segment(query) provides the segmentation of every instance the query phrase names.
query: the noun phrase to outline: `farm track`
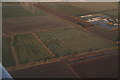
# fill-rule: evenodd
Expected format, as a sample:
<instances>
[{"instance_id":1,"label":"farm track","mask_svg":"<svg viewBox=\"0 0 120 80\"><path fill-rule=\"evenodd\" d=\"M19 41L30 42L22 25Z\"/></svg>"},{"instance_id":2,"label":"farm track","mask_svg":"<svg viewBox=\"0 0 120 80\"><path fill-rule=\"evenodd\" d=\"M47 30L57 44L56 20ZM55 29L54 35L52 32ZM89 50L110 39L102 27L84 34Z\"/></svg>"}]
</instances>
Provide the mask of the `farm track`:
<instances>
[{"instance_id":1,"label":"farm track","mask_svg":"<svg viewBox=\"0 0 120 80\"><path fill-rule=\"evenodd\" d=\"M86 22L85 20L81 19L76 19L75 17L67 15L62 13L49 8L41 5L39 4L37 5L33 5L36 7L42 10L51 14L59 17L74 23L80 25L81 25L86 28L93 26L94 24Z\"/></svg>"},{"instance_id":2,"label":"farm track","mask_svg":"<svg viewBox=\"0 0 120 80\"><path fill-rule=\"evenodd\" d=\"M54 56L55 56L51 50L47 47L46 46L38 36L34 33L32 33L36 39L40 42L47 51Z\"/></svg>"},{"instance_id":3,"label":"farm track","mask_svg":"<svg viewBox=\"0 0 120 80\"><path fill-rule=\"evenodd\" d=\"M64 62L74 74L76 77L76 78L80 78L80 77L76 72L71 66L71 65L66 62Z\"/></svg>"}]
</instances>

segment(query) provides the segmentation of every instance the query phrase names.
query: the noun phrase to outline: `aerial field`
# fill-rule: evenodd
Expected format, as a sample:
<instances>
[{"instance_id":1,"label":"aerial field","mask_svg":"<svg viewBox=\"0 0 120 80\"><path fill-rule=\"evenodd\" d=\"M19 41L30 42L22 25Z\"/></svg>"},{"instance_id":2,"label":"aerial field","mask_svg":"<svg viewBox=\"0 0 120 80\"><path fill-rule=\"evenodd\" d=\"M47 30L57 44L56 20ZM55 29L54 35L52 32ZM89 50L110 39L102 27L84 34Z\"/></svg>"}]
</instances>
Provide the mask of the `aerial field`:
<instances>
[{"instance_id":1,"label":"aerial field","mask_svg":"<svg viewBox=\"0 0 120 80\"><path fill-rule=\"evenodd\" d=\"M102 37L111 41L115 42L119 40L118 37L119 39L118 34L118 30L114 31L106 31L105 29L101 28L99 27L101 26L94 26L96 27L92 27L88 30L91 32Z\"/></svg>"},{"instance_id":2,"label":"aerial field","mask_svg":"<svg viewBox=\"0 0 120 80\"><path fill-rule=\"evenodd\" d=\"M17 58L20 64L22 64L30 62L42 61L46 59L50 59L53 55L48 52L44 47L43 49L43 45L39 43L37 39L31 34L27 34L23 35L17 35L14 37L14 41L13 45L14 45L17 56Z\"/></svg>"},{"instance_id":3,"label":"aerial field","mask_svg":"<svg viewBox=\"0 0 120 80\"><path fill-rule=\"evenodd\" d=\"M83 8L79 8L68 3L43 3L45 4L41 4L43 5L53 9L60 12L73 16L78 16L85 15L91 13L90 11L86 10Z\"/></svg>"},{"instance_id":4,"label":"aerial field","mask_svg":"<svg viewBox=\"0 0 120 80\"><path fill-rule=\"evenodd\" d=\"M14 59L13 56L10 43L11 43L11 38L9 37L10 38L4 37L2 39L2 60L3 66L8 67L15 66L16 64Z\"/></svg>"},{"instance_id":5,"label":"aerial field","mask_svg":"<svg viewBox=\"0 0 120 80\"><path fill-rule=\"evenodd\" d=\"M50 16L50 15L48 16L44 16L30 17L13 18L8 18L3 20L3 33L10 34L26 33L41 31L47 30L56 29L67 27L73 26L73 24L68 23L70 22L64 21L63 20L58 18L54 16Z\"/></svg>"},{"instance_id":6,"label":"aerial field","mask_svg":"<svg viewBox=\"0 0 120 80\"><path fill-rule=\"evenodd\" d=\"M115 43L117 43L119 39L117 30L111 30L105 29L105 28L98 25L94 25L82 20L80 16L90 14L96 14L94 13L103 14L104 16L108 15L111 17L117 17L117 3L109 2L111 3L94 2L96 3L83 3L85 2L80 3L76 2L72 3L71 2L67 3L51 3L47 3L41 2L43 3L37 3L34 7L33 5L32 7L33 3L25 2L19 2L17 3L3 3L2 6L3 11L2 30L2 37L3 35L2 42L2 50L3 66L5 66L10 73L13 78L69 78L82 78L107 77L116 77L117 69L116 61L116 57L118 56L114 55L118 53L118 44Z\"/></svg>"},{"instance_id":7,"label":"aerial field","mask_svg":"<svg viewBox=\"0 0 120 80\"><path fill-rule=\"evenodd\" d=\"M93 14L95 12L103 12L107 10L110 10L118 8L118 3L116 2L94 2L92 3L88 2L90 3L79 2L75 3L77 2L67 2L65 3L45 3L41 5L43 5L53 9L57 11L58 11L74 16L79 16L89 14ZM113 13L110 13L114 15L114 13L117 13L113 11L110 11Z\"/></svg>"},{"instance_id":8,"label":"aerial field","mask_svg":"<svg viewBox=\"0 0 120 80\"><path fill-rule=\"evenodd\" d=\"M48 33L50 32L46 33L48 32L43 32L41 33L37 32L36 34L41 38L46 46L52 51L53 51L53 53L57 56L55 57L59 57L71 54L72 53L70 48L68 47L57 38L53 33Z\"/></svg>"},{"instance_id":9,"label":"aerial field","mask_svg":"<svg viewBox=\"0 0 120 80\"><path fill-rule=\"evenodd\" d=\"M113 17L117 19L118 17L118 9L110 9L112 10L107 10L102 12L104 13L111 16L112 17Z\"/></svg>"},{"instance_id":10,"label":"aerial field","mask_svg":"<svg viewBox=\"0 0 120 80\"><path fill-rule=\"evenodd\" d=\"M27 77L32 78L76 78L76 76L72 70L68 67L69 66L62 62L58 62L56 63L52 63L43 65L37 66L30 68L25 69L16 71L10 71L11 76L14 78L29 78Z\"/></svg>"},{"instance_id":11,"label":"aerial field","mask_svg":"<svg viewBox=\"0 0 120 80\"><path fill-rule=\"evenodd\" d=\"M76 2L78 3L74 2L76 3L67 3L70 4L79 8L83 8L89 11L94 12L100 12L101 11L114 9L118 7L118 3L116 2Z\"/></svg>"},{"instance_id":12,"label":"aerial field","mask_svg":"<svg viewBox=\"0 0 120 80\"><path fill-rule=\"evenodd\" d=\"M3 16L2 14L3 18L8 18L21 17L34 16L43 16L48 15L46 13L36 8L35 8L34 12L28 10L22 7L19 3L13 3L15 4L10 3L12 4L8 3L10 4L3 3L2 6L2 12Z\"/></svg>"},{"instance_id":13,"label":"aerial field","mask_svg":"<svg viewBox=\"0 0 120 80\"><path fill-rule=\"evenodd\" d=\"M35 7L35 11L33 12L29 11L29 9L27 8L30 8L32 11L32 8L28 7L25 8L22 6L20 5L22 4L23 6L23 3L9 3L10 4L4 3L3 4L3 23L2 21L3 25L3 33L6 34L15 34L26 33L35 32L49 30L62 28L67 27L73 26L73 24L71 24L68 22L55 16L51 15L50 14L43 11Z\"/></svg>"},{"instance_id":14,"label":"aerial field","mask_svg":"<svg viewBox=\"0 0 120 80\"><path fill-rule=\"evenodd\" d=\"M71 64L72 67L78 74L81 78L117 78L118 76L118 54L114 54L112 55L101 57L99 57L95 59L88 60L83 62L79 62L72 65Z\"/></svg>"},{"instance_id":15,"label":"aerial field","mask_svg":"<svg viewBox=\"0 0 120 80\"><path fill-rule=\"evenodd\" d=\"M48 32L40 33L36 33L42 40L50 49L52 51L60 56L61 54L61 57L64 53L64 55L73 54L85 52L89 51L102 49L107 48L111 48L109 47L117 46L111 42L109 42L102 38L94 35L90 33L87 32L81 28L72 28L70 29L65 29L59 30ZM65 47L67 48L64 48Z\"/></svg>"}]
</instances>

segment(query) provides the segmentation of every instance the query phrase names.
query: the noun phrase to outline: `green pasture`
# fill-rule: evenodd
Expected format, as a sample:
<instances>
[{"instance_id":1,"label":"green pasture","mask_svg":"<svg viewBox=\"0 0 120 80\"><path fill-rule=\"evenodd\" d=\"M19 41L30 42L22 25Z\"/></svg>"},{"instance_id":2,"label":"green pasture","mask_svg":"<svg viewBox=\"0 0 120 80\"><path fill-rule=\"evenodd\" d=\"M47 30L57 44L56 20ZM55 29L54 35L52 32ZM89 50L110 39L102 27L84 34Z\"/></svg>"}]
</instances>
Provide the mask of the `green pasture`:
<instances>
[{"instance_id":1,"label":"green pasture","mask_svg":"<svg viewBox=\"0 0 120 80\"><path fill-rule=\"evenodd\" d=\"M118 9L110 9L112 10L102 11L102 12L112 17L118 18Z\"/></svg>"},{"instance_id":2,"label":"green pasture","mask_svg":"<svg viewBox=\"0 0 120 80\"><path fill-rule=\"evenodd\" d=\"M22 35L16 35L14 38L14 43L13 44L15 48L19 62L23 64L26 63L30 62L43 61L43 60L51 58L52 56L44 47L43 49L43 45L40 43L38 41L32 34L26 34Z\"/></svg>"},{"instance_id":3,"label":"green pasture","mask_svg":"<svg viewBox=\"0 0 120 80\"><path fill-rule=\"evenodd\" d=\"M91 28L88 30L97 35L99 35L104 38L111 41L115 42L119 40L118 34L118 30L112 31L107 31L103 28L101 28L97 26Z\"/></svg>"},{"instance_id":4,"label":"green pasture","mask_svg":"<svg viewBox=\"0 0 120 80\"><path fill-rule=\"evenodd\" d=\"M2 12L3 16L2 14L3 18L9 18L18 17L22 17L35 16L41 16L48 15L46 13L36 8L35 8L33 12L31 6L30 8L28 7L29 8L24 8L19 4L7 4L3 3L2 8Z\"/></svg>"},{"instance_id":5,"label":"green pasture","mask_svg":"<svg viewBox=\"0 0 120 80\"><path fill-rule=\"evenodd\" d=\"M57 11L59 11L63 13L68 14L74 16L78 16L85 15L90 13L90 11L86 10L83 8L79 8L74 6L70 4L64 3L47 3L49 4L44 4L44 5Z\"/></svg>"},{"instance_id":6,"label":"green pasture","mask_svg":"<svg viewBox=\"0 0 120 80\"><path fill-rule=\"evenodd\" d=\"M16 64L14 60L12 52L10 47L12 46L10 46L11 38L10 37L8 38L3 37L2 40L2 62L3 66L8 67L15 66Z\"/></svg>"},{"instance_id":7,"label":"green pasture","mask_svg":"<svg viewBox=\"0 0 120 80\"><path fill-rule=\"evenodd\" d=\"M53 31L50 32L36 33L43 41L52 51L58 55L62 55L60 56L67 55L77 53L85 52L89 51L102 49L112 47L116 45L102 38L92 34L92 33L87 32L81 28L68 28L70 29L65 29Z\"/></svg>"}]
</instances>

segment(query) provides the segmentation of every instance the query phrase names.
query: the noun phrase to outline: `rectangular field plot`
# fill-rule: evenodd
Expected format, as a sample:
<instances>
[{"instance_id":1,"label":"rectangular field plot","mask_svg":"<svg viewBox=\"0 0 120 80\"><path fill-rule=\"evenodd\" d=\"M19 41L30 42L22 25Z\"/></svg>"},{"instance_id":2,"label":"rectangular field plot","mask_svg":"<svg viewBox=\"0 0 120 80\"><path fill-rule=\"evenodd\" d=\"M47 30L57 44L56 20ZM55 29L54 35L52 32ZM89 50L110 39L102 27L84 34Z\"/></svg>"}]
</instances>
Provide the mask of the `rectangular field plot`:
<instances>
[{"instance_id":1,"label":"rectangular field plot","mask_svg":"<svg viewBox=\"0 0 120 80\"><path fill-rule=\"evenodd\" d=\"M36 8L34 8L34 11L32 5L30 6L29 3L27 3L28 4L28 6L24 7L26 4L23 3L3 3L3 5L2 5L2 10L3 10L3 18L8 18L11 17L12 18L12 17L26 17L26 16L44 16L44 15L48 15L44 12ZM21 5L21 4L23 4ZM23 6L22 6L23 5Z\"/></svg>"},{"instance_id":2,"label":"rectangular field plot","mask_svg":"<svg viewBox=\"0 0 120 80\"><path fill-rule=\"evenodd\" d=\"M10 44L11 40L10 36L9 38L7 38L3 37L2 42L2 60L3 66L8 67L15 66L16 64L14 59L13 56Z\"/></svg>"},{"instance_id":3,"label":"rectangular field plot","mask_svg":"<svg viewBox=\"0 0 120 80\"><path fill-rule=\"evenodd\" d=\"M63 13L70 14L68 15L76 16L85 15L90 13L90 11L80 8L79 8L68 3L44 3L44 5L57 11L59 11Z\"/></svg>"},{"instance_id":4,"label":"rectangular field plot","mask_svg":"<svg viewBox=\"0 0 120 80\"><path fill-rule=\"evenodd\" d=\"M15 48L17 55L19 63L23 63L21 64L25 63L33 61L33 62L36 61L42 61L46 59L50 59L52 56L44 47L43 49L43 45L40 43L38 41L32 34L27 34L23 35L18 35L14 37L14 43L13 44Z\"/></svg>"},{"instance_id":5,"label":"rectangular field plot","mask_svg":"<svg viewBox=\"0 0 120 80\"><path fill-rule=\"evenodd\" d=\"M48 48L53 52L54 52L54 53L57 57L62 56L68 55L72 53L70 52L72 52L70 48L60 41L59 38L56 37L53 33L49 32L48 33L42 32L44 33L36 33L41 39Z\"/></svg>"},{"instance_id":6,"label":"rectangular field plot","mask_svg":"<svg viewBox=\"0 0 120 80\"><path fill-rule=\"evenodd\" d=\"M68 3L79 8L83 8L90 11L95 12L97 12L107 10L113 9L118 7L118 3L116 2L79 2L75 3Z\"/></svg>"},{"instance_id":7,"label":"rectangular field plot","mask_svg":"<svg viewBox=\"0 0 120 80\"><path fill-rule=\"evenodd\" d=\"M117 78L118 74L118 54L113 54L115 55L111 55L97 58L85 61L86 62L82 62L76 63L72 65L71 66L81 78Z\"/></svg>"},{"instance_id":8,"label":"rectangular field plot","mask_svg":"<svg viewBox=\"0 0 120 80\"><path fill-rule=\"evenodd\" d=\"M119 40L118 33L117 29L116 31L107 31L99 27L95 26L91 28L88 30L94 34L96 34L102 37L104 37L104 38L109 40L115 42Z\"/></svg>"},{"instance_id":9,"label":"rectangular field plot","mask_svg":"<svg viewBox=\"0 0 120 80\"><path fill-rule=\"evenodd\" d=\"M55 31L49 32L36 33L41 39L48 47L51 51L60 56L72 54L76 53L80 53L89 51L102 49L111 47L116 46L111 42L109 42L102 38L97 36L95 36L92 34L85 31L80 28L74 28L70 29L64 29Z\"/></svg>"}]
</instances>

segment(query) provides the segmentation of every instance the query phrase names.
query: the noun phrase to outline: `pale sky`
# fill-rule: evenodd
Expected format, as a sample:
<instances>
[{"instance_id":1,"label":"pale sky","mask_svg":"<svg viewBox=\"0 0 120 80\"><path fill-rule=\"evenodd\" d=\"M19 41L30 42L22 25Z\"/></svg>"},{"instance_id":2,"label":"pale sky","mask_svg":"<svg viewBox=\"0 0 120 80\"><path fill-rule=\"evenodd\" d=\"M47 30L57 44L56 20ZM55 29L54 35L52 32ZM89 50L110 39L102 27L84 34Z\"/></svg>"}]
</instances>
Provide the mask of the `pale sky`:
<instances>
[{"instance_id":1,"label":"pale sky","mask_svg":"<svg viewBox=\"0 0 120 80\"><path fill-rule=\"evenodd\" d=\"M3 2L19 2L17 1L22 2L118 2L120 0L0 0Z\"/></svg>"}]
</instances>

